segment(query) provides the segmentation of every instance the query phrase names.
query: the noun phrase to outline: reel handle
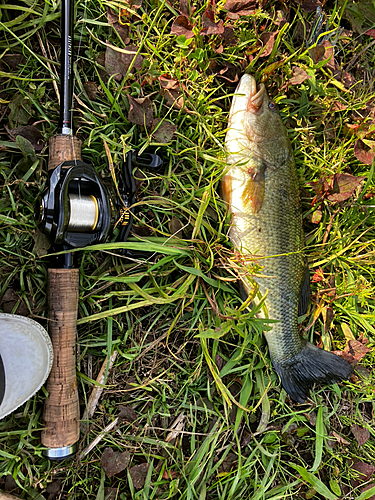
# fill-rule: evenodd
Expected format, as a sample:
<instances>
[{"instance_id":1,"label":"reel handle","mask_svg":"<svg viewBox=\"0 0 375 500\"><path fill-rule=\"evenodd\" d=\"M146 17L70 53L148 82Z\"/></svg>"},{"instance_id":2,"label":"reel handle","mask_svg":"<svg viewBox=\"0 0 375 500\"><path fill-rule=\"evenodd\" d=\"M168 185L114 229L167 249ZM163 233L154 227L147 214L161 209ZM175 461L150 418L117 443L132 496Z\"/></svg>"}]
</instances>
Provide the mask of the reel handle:
<instances>
[{"instance_id":1,"label":"reel handle","mask_svg":"<svg viewBox=\"0 0 375 500\"><path fill-rule=\"evenodd\" d=\"M51 460L62 460L73 455L76 450L76 444L79 439L79 404L76 374L76 344L77 330L76 326L78 309L79 279L79 269L48 269L48 297L49 319L49 332L53 346L54 354L53 364L46 387L48 393L48 397L45 403L43 417L45 424L41 439L43 444L47 449L43 454Z\"/></svg>"}]
</instances>

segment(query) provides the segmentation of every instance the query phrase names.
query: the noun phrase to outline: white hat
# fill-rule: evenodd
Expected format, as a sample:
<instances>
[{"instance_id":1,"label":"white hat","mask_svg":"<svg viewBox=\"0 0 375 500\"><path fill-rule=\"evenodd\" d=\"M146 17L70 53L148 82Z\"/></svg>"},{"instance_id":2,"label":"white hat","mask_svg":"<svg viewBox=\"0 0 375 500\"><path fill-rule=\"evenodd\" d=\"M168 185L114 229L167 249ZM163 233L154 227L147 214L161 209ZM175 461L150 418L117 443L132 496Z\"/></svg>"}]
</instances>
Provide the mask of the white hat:
<instances>
[{"instance_id":1,"label":"white hat","mask_svg":"<svg viewBox=\"0 0 375 500\"><path fill-rule=\"evenodd\" d=\"M46 380L52 367L53 357L52 343L46 330L37 322L27 317L12 314L0 313L0 419L11 413L35 394L42 386Z\"/></svg>"}]
</instances>

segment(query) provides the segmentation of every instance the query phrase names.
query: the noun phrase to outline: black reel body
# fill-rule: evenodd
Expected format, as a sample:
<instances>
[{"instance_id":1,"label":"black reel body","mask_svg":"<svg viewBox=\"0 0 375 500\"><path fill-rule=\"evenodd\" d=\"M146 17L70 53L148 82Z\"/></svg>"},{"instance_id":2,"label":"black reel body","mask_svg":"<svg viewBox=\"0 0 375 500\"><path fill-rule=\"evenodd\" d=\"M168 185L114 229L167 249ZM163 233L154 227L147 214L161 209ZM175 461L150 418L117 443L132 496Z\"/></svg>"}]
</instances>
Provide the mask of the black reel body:
<instances>
[{"instance_id":1,"label":"black reel body","mask_svg":"<svg viewBox=\"0 0 375 500\"><path fill-rule=\"evenodd\" d=\"M133 221L132 206L135 200L135 184L132 169L137 166L147 168L159 168L162 164L162 160L158 155L146 153L138 156L135 151L131 151L127 155L117 183L117 189L106 186L96 173L94 167L79 160L63 162L53 170L49 180L49 187L44 191L40 203L36 204L35 215L39 227L48 237L53 247L77 248L105 241L113 228L118 225L120 229L117 240L126 241L130 232Z\"/></svg>"}]
</instances>

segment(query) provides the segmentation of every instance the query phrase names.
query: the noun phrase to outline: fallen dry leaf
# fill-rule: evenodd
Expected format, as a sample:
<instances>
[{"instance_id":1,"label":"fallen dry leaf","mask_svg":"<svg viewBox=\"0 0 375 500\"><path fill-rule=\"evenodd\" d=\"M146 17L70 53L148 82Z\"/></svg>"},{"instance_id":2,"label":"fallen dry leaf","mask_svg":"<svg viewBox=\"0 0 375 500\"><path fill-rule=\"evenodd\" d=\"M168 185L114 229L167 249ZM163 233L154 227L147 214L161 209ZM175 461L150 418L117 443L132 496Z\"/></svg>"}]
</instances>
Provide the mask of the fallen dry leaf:
<instances>
[{"instance_id":1,"label":"fallen dry leaf","mask_svg":"<svg viewBox=\"0 0 375 500\"><path fill-rule=\"evenodd\" d=\"M33 147L35 151L41 151L45 144L45 142L41 133L35 126L27 125L7 130L10 137L14 142L17 136L22 136L30 142Z\"/></svg>"},{"instance_id":2,"label":"fallen dry leaf","mask_svg":"<svg viewBox=\"0 0 375 500\"><path fill-rule=\"evenodd\" d=\"M351 482L352 487L355 488L361 484L362 484L370 479L371 477L375 472L375 466L364 462L356 462L358 463L354 463L351 467L352 470L357 472L358 474L358 479L352 479Z\"/></svg>"},{"instance_id":3,"label":"fallen dry leaf","mask_svg":"<svg viewBox=\"0 0 375 500\"><path fill-rule=\"evenodd\" d=\"M346 445L344 446L350 445L350 443L337 433L335 431L331 431L330 434L332 436L336 438L336 442L337 442L342 445Z\"/></svg>"},{"instance_id":4,"label":"fallen dry leaf","mask_svg":"<svg viewBox=\"0 0 375 500\"><path fill-rule=\"evenodd\" d=\"M157 118L153 121L152 128L152 136L156 142L163 143L169 143L172 139L174 134L178 127L171 122L167 120Z\"/></svg>"},{"instance_id":5,"label":"fallen dry leaf","mask_svg":"<svg viewBox=\"0 0 375 500\"><path fill-rule=\"evenodd\" d=\"M307 14L316 10L318 6L322 6L322 3L318 0L297 0L297 3L302 6L302 8Z\"/></svg>"},{"instance_id":6,"label":"fallen dry leaf","mask_svg":"<svg viewBox=\"0 0 375 500\"><path fill-rule=\"evenodd\" d=\"M140 126L144 126L147 128L151 128L154 118L151 101L148 97L144 98L134 98L129 95L128 94L128 98L130 107L128 117L129 122L133 123Z\"/></svg>"},{"instance_id":7,"label":"fallen dry leaf","mask_svg":"<svg viewBox=\"0 0 375 500\"><path fill-rule=\"evenodd\" d=\"M261 50L260 57L266 57L271 54L272 51L274 46L276 35L278 34L278 30L274 32L269 32L263 33L260 37L261 42L262 40L263 47Z\"/></svg>"},{"instance_id":8,"label":"fallen dry leaf","mask_svg":"<svg viewBox=\"0 0 375 500\"><path fill-rule=\"evenodd\" d=\"M366 443L370 436L370 433L368 429L360 426L356 424L354 424L351 428L351 432L352 432L357 442L359 447Z\"/></svg>"},{"instance_id":9,"label":"fallen dry leaf","mask_svg":"<svg viewBox=\"0 0 375 500\"><path fill-rule=\"evenodd\" d=\"M133 45L126 46L127 53L120 52L112 48L107 46L105 54L105 64L104 64L107 74L111 76L115 74L114 79L120 82L127 73L129 68L132 64L132 69L141 69L143 62L143 58L139 53L137 56L137 47Z\"/></svg>"},{"instance_id":10,"label":"fallen dry leaf","mask_svg":"<svg viewBox=\"0 0 375 500\"><path fill-rule=\"evenodd\" d=\"M130 454L128 451L122 452L114 451L112 448L106 447L102 455L101 462L103 469L108 477L112 477L117 474L121 472L128 467L130 460Z\"/></svg>"},{"instance_id":11,"label":"fallen dry leaf","mask_svg":"<svg viewBox=\"0 0 375 500\"><path fill-rule=\"evenodd\" d=\"M247 16L253 14L255 10L258 6L258 0L227 0L223 8L228 11L228 17L232 19L237 19L241 16Z\"/></svg>"},{"instance_id":12,"label":"fallen dry leaf","mask_svg":"<svg viewBox=\"0 0 375 500\"><path fill-rule=\"evenodd\" d=\"M215 22L214 13L211 9L207 9L202 16L202 27L201 34L206 35L222 35L224 32L223 20L219 20L217 23Z\"/></svg>"},{"instance_id":13,"label":"fallen dry leaf","mask_svg":"<svg viewBox=\"0 0 375 500\"><path fill-rule=\"evenodd\" d=\"M190 22L189 19L186 15L179 15L173 22L171 28L171 34L173 34L177 36L185 36L186 40L194 37L194 32L192 31L193 27Z\"/></svg>"},{"instance_id":14,"label":"fallen dry leaf","mask_svg":"<svg viewBox=\"0 0 375 500\"><path fill-rule=\"evenodd\" d=\"M83 86L90 100L91 100L95 101L97 97L98 92L98 88L96 84L93 82L88 81L83 83Z\"/></svg>"},{"instance_id":15,"label":"fallen dry leaf","mask_svg":"<svg viewBox=\"0 0 375 500\"><path fill-rule=\"evenodd\" d=\"M310 182L309 184L314 190L317 193L312 202L312 206L326 198L334 204L345 201L353 196L358 187L365 181L365 177L353 176L351 174L342 173L329 177L320 179L315 182Z\"/></svg>"},{"instance_id":16,"label":"fallen dry leaf","mask_svg":"<svg viewBox=\"0 0 375 500\"><path fill-rule=\"evenodd\" d=\"M331 109L332 111L336 112L340 111L345 110L347 109L347 105L344 104L338 101L334 101L332 106Z\"/></svg>"},{"instance_id":17,"label":"fallen dry leaf","mask_svg":"<svg viewBox=\"0 0 375 500\"><path fill-rule=\"evenodd\" d=\"M357 340L350 340L343 351L334 351L334 353L346 360L350 365L354 366L369 352L373 349L369 348L361 342Z\"/></svg>"},{"instance_id":18,"label":"fallen dry leaf","mask_svg":"<svg viewBox=\"0 0 375 500\"><path fill-rule=\"evenodd\" d=\"M363 141L359 139L356 143L354 147L354 154L357 159L363 163L367 165L372 165L373 162L375 157L375 150L366 145Z\"/></svg>"},{"instance_id":19,"label":"fallen dry leaf","mask_svg":"<svg viewBox=\"0 0 375 500\"><path fill-rule=\"evenodd\" d=\"M107 18L109 22L116 31L120 37L123 41L125 45L128 45L130 41L129 34L129 28L120 22L120 16L114 13L112 9L111 8L107 6L106 8L107 12Z\"/></svg>"},{"instance_id":20,"label":"fallen dry leaf","mask_svg":"<svg viewBox=\"0 0 375 500\"><path fill-rule=\"evenodd\" d=\"M138 419L138 415L130 406L126 406L120 405L119 408L119 412L118 417L123 420L129 423L132 423Z\"/></svg>"},{"instance_id":21,"label":"fallen dry leaf","mask_svg":"<svg viewBox=\"0 0 375 500\"><path fill-rule=\"evenodd\" d=\"M147 474L149 468L149 464L147 463L141 463L143 464L136 465L129 469L129 473L131 477L133 484L136 489L141 489L144 485Z\"/></svg>"},{"instance_id":22,"label":"fallen dry leaf","mask_svg":"<svg viewBox=\"0 0 375 500\"><path fill-rule=\"evenodd\" d=\"M118 492L119 492L118 488L109 487L105 487L104 490L104 500L115 500L119 498L118 496Z\"/></svg>"},{"instance_id":23,"label":"fallen dry leaf","mask_svg":"<svg viewBox=\"0 0 375 500\"><path fill-rule=\"evenodd\" d=\"M291 85L298 85L311 78L311 77L306 71L301 68L297 66L293 66L292 69L292 77L289 79L288 84Z\"/></svg>"},{"instance_id":24,"label":"fallen dry leaf","mask_svg":"<svg viewBox=\"0 0 375 500\"><path fill-rule=\"evenodd\" d=\"M350 198L355 192L359 186L361 186L365 179L365 177L354 176L344 173L339 174L335 174L332 179L331 184L331 192L327 195L327 199L332 202L336 203L344 201Z\"/></svg>"},{"instance_id":25,"label":"fallen dry leaf","mask_svg":"<svg viewBox=\"0 0 375 500\"><path fill-rule=\"evenodd\" d=\"M193 14L196 9L196 8L192 3L190 0L179 0L179 10L180 14L184 15L188 17L189 17Z\"/></svg>"}]
</instances>

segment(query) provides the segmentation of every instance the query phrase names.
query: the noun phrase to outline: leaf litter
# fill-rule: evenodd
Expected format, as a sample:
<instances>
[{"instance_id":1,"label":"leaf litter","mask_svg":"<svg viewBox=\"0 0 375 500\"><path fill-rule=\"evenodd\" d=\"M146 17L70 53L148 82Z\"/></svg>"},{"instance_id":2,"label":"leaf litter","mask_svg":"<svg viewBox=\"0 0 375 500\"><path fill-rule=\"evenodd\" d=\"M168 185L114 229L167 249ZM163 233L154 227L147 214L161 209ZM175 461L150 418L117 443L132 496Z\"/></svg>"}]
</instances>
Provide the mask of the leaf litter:
<instances>
[{"instance_id":1,"label":"leaf litter","mask_svg":"<svg viewBox=\"0 0 375 500\"><path fill-rule=\"evenodd\" d=\"M215 382L203 359L197 324L205 324L205 331L220 332L222 317L235 317L241 306L237 293L219 287L230 282L220 263L231 261L230 270L235 268L225 236L228 225L216 194L222 166L221 152L213 142L223 143L230 94L244 69L267 77L267 85L279 100L281 117L300 120L288 129L294 141L297 165L316 195L313 202L321 214L312 229L307 221L309 258L315 260L313 245L323 254L328 247L330 261L319 264L312 280L314 289L329 287L325 294L331 302L323 303L312 334L319 340L318 324L353 365L370 364L373 343L368 344L359 334L365 329L349 315L354 308L364 322L372 312L371 299L359 295L354 301L348 277L339 265L348 261L354 280L371 282L371 270L360 274L371 251L370 240L360 236L357 210L358 195L370 179L366 167L372 156L371 133L361 121L353 131L351 150L345 143L342 122L359 109L358 70L345 71L348 65L340 45L330 50L329 43L323 43L316 53L297 54L299 40L304 48L303 29L295 39L287 29L271 64L266 60L274 50L278 32L288 22L297 33L294 4L277 4L269 10L266 2L231 0L220 6L212 2L203 8L182 0L176 5L169 4L148 41L141 38L155 13L148 1L96 7L94 19L108 20L109 26L91 25L103 44L86 48L95 59L105 44L107 49L99 58L101 83L94 72L79 72L94 111L108 116L104 129L119 158L127 147L146 147L148 140L167 145L168 175L139 172L137 226L144 246L149 245L148 237L169 239L171 234L180 233L179 247L193 249L196 259L177 257L178 267L167 255L133 262L105 253L85 251L81 269L87 299L81 302L83 316L102 311L103 321L79 326L81 372L86 376L102 364L103 351L110 348L106 316L108 300L134 305L141 294L149 300L147 307L114 318L120 356L87 432L92 437L97 426L107 429L115 408L120 409L116 425L110 428L92 453L79 465L82 483L68 476L62 483L62 499L70 487L75 498L86 498L92 482L97 496L99 459L106 473L104 494L114 498L128 487L128 474L136 490L146 489L151 456L157 456L163 472L152 470L152 481L160 481L156 495L167 499L185 492L188 484L193 486L202 499L232 484L235 498L269 496L288 498L328 493L324 498L330 498L350 480L347 467L371 480L365 452L374 443L363 425L353 432L353 415L368 403L371 386L357 382L339 386L339 392L316 390L302 413L283 396L264 352L264 344L256 322L249 318L238 328L235 320L220 338L208 339L208 355L217 369ZM328 468L323 461L318 476L307 471L313 464L317 438L313 433L319 408L326 407L334 405L335 413L324 417L324 424L338 444L336 459L322 441L322 458L332 461ZM78 115L81 138L85 138L86 153L98 167L102 140L93 124L96 114ZM35 287L36 314L44 314L43 275L23 254L22 264L10 256L13 267L28 270L27 287ZM11 130L30 125L38 113L29 97L13 102L16 91L10 97ZM325 99L340 144L322 138L316 96ZM220 391L226 384L248 412L236 406L229 413ZM320 2L300 0L300 15L307 26ZM346 236L359 239L359 246L345 251L345 242L337 259L331 237L343 242ZM346 461L333 483L326 472L338 466L343 455L359 455L353 466ZM308 491L289 469L297 451L301 475L313 487ZM105 293L101 291L100 276L126 276L129 286L110 281ZM266 430L255 435L263 413L259 401L270 403ZM336 214L330 235L322 242L320 225L332 217L331 207ZM164 305L162 301L186 285L180 304ZM203 56L193 75L190 55L199 48ZM230 429L236 420L241 422L238 448ZM203 288L194 271L211 280L212 290ZM261 392L254 368L268 381ZM186 415L180 429L169 428L181 414ZM28 143L22 143L15 155L30 154ZM201 204L204 191L213 195L206 209ZM30 463L36 482L50 474L38 472ZM111 106L102 97L111 93L118 101ZM34 179L40 189L45 180L39 171ZM18 298L26 286L12 285ZM365 27L366 22L344 13L346 17ZM302 201L305 213L311 208L311 199ZM142 53L128 72L142 42ZM120 118L116 104L133 127ZM32 240L29 250L42 255ZM343 290L342 278L348 281L347 289ZM232 477L239 477L236 491ZM25 137L37 154L32 139ZM12 453L11 445L6 442L6 451ZM28 434L29 446L36 442ZM297 49L290 62L291 48ZM278 94L282 81L287 85ZM226 430L217 430L224 421ZM351 334L340 325L347 324Z\"/></svg>"}]
</instances>

